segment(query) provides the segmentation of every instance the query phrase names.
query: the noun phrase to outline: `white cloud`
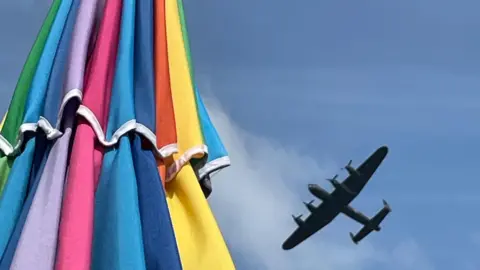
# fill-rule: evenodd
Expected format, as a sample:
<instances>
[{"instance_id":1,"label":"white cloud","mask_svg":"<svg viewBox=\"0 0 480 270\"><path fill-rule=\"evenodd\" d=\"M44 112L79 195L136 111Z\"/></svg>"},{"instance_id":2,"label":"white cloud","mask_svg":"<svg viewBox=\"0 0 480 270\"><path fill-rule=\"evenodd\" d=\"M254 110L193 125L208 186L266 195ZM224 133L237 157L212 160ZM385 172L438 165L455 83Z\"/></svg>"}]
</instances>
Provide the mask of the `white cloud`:
<instances>
[{"instance_id":1,"label":"white cloud","mask_svg":"<svg viewBox=\"0 0 480 270\"><path fill-rule=\"evenodd\" d=\"M323 270L366 270L380 264L381 268L375 267L374 269L430 270L434 269L415 241L410 238L387 251L374 245L368 238L357 246L351 242L347 232L359 230L359 225L341 216L324 229L291 251L282 251L281 246L286 237L297 227L290 215L302 212L305 217L308 213L300 200L314 199L306 190L306 182L316 182L326 187L320 180L331 175L339 166L327 161L320 163L311 158L279 144L268 138L261 138L249 133L235 125L217 104L207 99L210 115L228 150L233 165L215 176L212 195L209 200L220 227L238 263L242 260L254 260L259 269L272 270L308 269Z\"/></svg>"},{"instance_id":2,"label":"white cloud","mask_svg":"<svg viewBox=\"0 0 480 270\"><path fill-rule=\"evenodd\" d=\"M431 262L426 259L426 256L423 251L416 242L412 239L407 239L395 247L392 252L392 260L393 264L398 268L395 269L410 270L431 270L435 269Z\"/></svg>"}]
</instances>

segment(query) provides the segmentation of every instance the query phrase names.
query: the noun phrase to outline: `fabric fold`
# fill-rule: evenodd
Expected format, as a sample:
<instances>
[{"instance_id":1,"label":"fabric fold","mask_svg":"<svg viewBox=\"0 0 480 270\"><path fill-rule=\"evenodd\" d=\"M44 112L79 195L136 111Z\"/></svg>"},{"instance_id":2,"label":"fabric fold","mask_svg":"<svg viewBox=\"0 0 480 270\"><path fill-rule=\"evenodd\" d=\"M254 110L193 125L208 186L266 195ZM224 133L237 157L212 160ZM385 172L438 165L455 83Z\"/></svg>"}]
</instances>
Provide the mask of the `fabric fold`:
<instances>
[{"instance_id":1,"label":"fabric fold","mask_svg":"<svg viewBox=\"0 0 480 270\"><path fill-rule=\"evenodd\" d=\"M134 133L131 149L138 189L138 199L145 256L146 270L177 270L182 269L174 232L171 221L163 185L157 169L156 161L147 141ZM135 114L137 121L155 132L156 128L155 105L155 93L153 27L153 0L144 0L135 2L137 6L135 18L136 23L135 30L134 69L134 86ZM144 143L142 148L142 139Z\"/></svg>"},{"instance_id":2,"label":"fabric fold","mask_svg":"<svg viewBox=\"0 0 480 270\"><path fill-rule=\"evenodd\" d=\"M138 190L139 206L142 228L146 266L148 270L158 270L162 269L169 270L178 270L182 268L175 235L167 203L164 189L158 172L156 169L156 162L153 155L149 149L142 149L142 144L139 136L135 135L132 146L132 156L137 180Z\"/></svg>"},{"instance_id":3,"label":"fabric fold","mask_svg":"<svg viewBox=\"0 0 480 270\"><path fill-rule=\"evenodd\" d=\"M171 88L168 55L168 49L167 38L165 0L154 0L154 22L155 26L154 53L155 79L155 90L156 134L157 146L164 147L172 146L178 153L176 126ZM166 165L172 164L173 156L167 156L159 162L159 169L162 175L162 182L165 186L166 174Z\"/></svg>"},{"instance_id":4,"label":"fabric fold","mask_svg":"<svg viewBox=\"0 0 480 270\"><path fill-rule=\"evenodd\" d=\"M201 189L196 176L190 164L186 164L177 175L175 180L167 184L167 200L174 228L183 269L196 269L200 270L221 269L236 269L219 228Z\"/></svg>"},{"instance_id":5,"label":"fabric fold","mask_svg":"<svg viewBox=\"0 0 480 270\"><path fill-rule=\"evenodd\" d=\"M185 164L193 158L199 159L204 157L208 150L203 141L195 100L192 82L190 76L187 58L185 52L185 45L183 39L178 6L176 0L165 0L166 37L167 41L170 81L174 111L179 152L173 155L174 159L174 163L168 166L166 178L167 182L172 180Z\"/></svg>"},{"instance_id":6,"label":"fabric fold","mask_svg":"<svg viewBox=\"0 0 480 270\"><path fill-rule=\"evenodd\" d=\"M208 156L206 160L198 159L191 160L192 165L195 170L206 197L212 192L212 189L209 175L214 172L227 167L230 166L230 160L227 152L216 129L211 121L198 89L195 80L187 29L187 25L185 19L183 4L183 0L177 0L178 4L180 21L181 21L182 31L189 68L190 77L194 85L194 89L196 104L204 142L208 148Z\"/></svg>"},{"instance_id":7,"label":"fabric fold","mask_svg":"<svg viewBox=\"0 0 480 270\"><path fill-rule=\"evenodd\" d=\"M16 145L18 131L22 123L28 95L30 90L31 84L34 76L48 37L60 6L61 0L54 0L44 21L37 37L28 56L18 80L8 111L4 118L4 122L1 130L0 141L0 150L4 153L0 158L0 196L1 196L15 157L8 157L7 155L13 151L12 145Z\"/></svg>"},{"instance_id":8,"label":"fabric fold","mask_svg":"<svg viewBox=\"0 0 480 270\"><path fill-rule=\"evenodd\" d=\"M31 166L31 170L28 177L28 185L26 193L26 197L17 221L11 234L3 255L0 260L0 270L9 270L15 252L17 247L17 244L24 226L26 218L29 212L31 204L38 186L39 181L47 160L51 147L44 135L45 134L40 134L35 138L36 142Z\"/></svg>"},{"instance_id":9,"label":"fabric fold","mask_svg":"<svg viewBox=\"0 0 480 270\"><path fill-rule=\"evenodd\" d=\"M139 270L146 269L138 201L138 195L135 172L133 165L132 156L129 137L125 136L120 139L119 145L113 150L106 153L104 158L101 177L96 194L95 207L95 228L93 250L92 269L95 270L99 269L106 270L114 269L118 270L137 269Z\"/></svg>"},{"instance_id":10,"label":"fabric fold","mask_svg":"<svg viewBox=\"0 0 480 270\"><path fill-rule=\"evenodd\" d=\"M74 138L70 160L70 166L67 174L59 228L57 252L55 266L57 270L89 270L91 265L94 212L94 195L102 165L104 148L96 142L96 136L90 125L83 118L79 118ZM83 98L83 104L91 109L99 120L101 126L105 129L107 114L109 109L111 89L116 60L120 18L121 14L121 0L107 0L105 6L97 40L87 66Z\"/></svg>"},{"instance_id":11,"label":"fabric fold","mask_svg":"<svg viewBox=\"0 0 480 270\"><path fill-rule=\"evenodd\" d=\"M42 174L37 187L27 216L25 222L11 265L9 269L12 270L16 269L20 270L25 269L48 270L54 268L58 230L64 183L69 151L69 146L72 132L73 120L72 116L65 117L65 130L64 135L55 142L49 154Z\"/></svg>"},{"instance_id":12,"label":"fabric fold","mask_svg":"<svg viewBox=\"0 0 480 270\"><path fill-rule=\"evenodd\" d=\"M63 99L58 102L51 104L45 104L48 106L56 106L58 110L50 115L40 116L37 122L25 123L20 126L18 132L19 136L15 145L13 145L6 141L0 136L0 149L5 149L4 153L9 156L14 156L18 154L24 143L24 133L29 132L44 132L49 140L54 140L61 136L60 125L63 118L65 108L68 102L72 99L82 100L83 94L83 82L86 59L89 45L94 42L90 42L92 31L93 21L95 18L94 13L98 0L85 0L82 4L78 22L75 26L75 31L73 35L72 47L72 52L71 57L67 61L73 64L69 70L72 74L65 83Z\"/></svg>"},{"instance_id":13,"label":"fabric fold","mask_svg":"<svg viewBox=\"0 0 480 270\"><path fill-rule=\"evenodd\" d=\"M139 270L146 269L142 231L139 209L137 181L132 158L132 151L129 136L121 136L117 146L105 153L99 182L95 199L95 216L92 261L92 269L97 270L127 270L134 269ZM134 78L133 74L134 64L133 60L134 48L136 0L124 0L121 16L121 26L117 60L111 97L110 110L108 116L107 137L112 136L115 131L125 123L135 118L134 95Z\"/></svg>"},{"instance_id":14,"label":"fabric fold","mask_svg":"<svg viewBox=\"0 0 480 270\"><path fill-rule=\"evenodd\" d=\"M167 201L174 229L183 269L196 269L200 270L221 269L235 269L234 265L225 242L200 186L197 178L189 162L191 158L202 158L206 153L202 136L188 64L183 41L178 6L176 0L166 0L165 18L167 29L168 59L173 102L179 153L175 155L176 163L170 165L168 175L173 179L166 184ZM162 130L157 127L157 136L161 136ZM200 150L195 153L192 149ZM159 169L162 174L161 163Z\"/></svg>"},{"instance_id":15,"label":"fabric fold","mask_svg":"<svg viewBox=\"0 0 480 270\"><path fill-rule=\"evenodd\" d=\"M2 220L2 225L0 228L0 254L2 258L8 242L17 222L22 209L23 204L26 197L29 183L28 182L36 147L36 136L27 141L24 151L15 160L7 181L4 192L0 200L0 220ZM72 0L63 0L61 3L46 42L46 44L39 61L37 69L32 81L31 89L28 94L25 111L24 123L30 122L34 119L38 119L43 110L43 102L45 98L45 93L56 53L72 4Z\"/></svg>"},{"instance_id":16,"label":"fabric fold","mask_svg":"<svg viewBox=\"0 0 480 270\"><path fill-rule=\"evenodd\" d=\"M8 155L16 155L20 150L24 142L26 132L35 132L37 129L40 121L44 103L46 97L45 93L54 62L59 44L73 0L63 0L60 6L53 25L38 64L37 69L31 84L31 89L27 97L27 101L28 106L25 107L23 122L20 126L17 141L15 145L10 145L12 151L8 153L3 152ZM58 134L47 134L47 137L58 137Z\"/></svg>"},{"instance_id":17,"label":"fabric fold","mask_svg":"<svg viewBox=\"0 0 480 270\"><path fill-rule=\"evenodd\" d=\"M38 205L31 206L35 201L37 197L42 195L37 193L37 188L42 180L40 177L42 170L38 176L30 176L36 181L31 181L27 199L23 205L22 212L8 244L6 252L2 258L0 265L0 269L17 269L15 265L10 268L10 265L13 259L13 255L17 253L25 253L22 261L34 260L35 256L31 256L30 252L37 247L31 242L43 238L35 234L31 240L27 237L32 234L26 233L27 239L25 239L25 231L32 230L32 226L39 225L48 225L48 220L44 223L41 222L33 225L28 221L28 217L31 215L30 211L38 211ZM61 92L64 82L67 58L70 46L71 37L73 26L75 22L78 8L79 0L75 0L71 8L65 28L62 34L49 80L47 89L45 93L45 100L42 111L45 116L50 119L54 118L57 113L62 99ZM43 165L45 165L52 143L46 141L42 143L48 145L48 150L45 154ZM35 269L42 269L42 264L36 265L34 261L31 267L35 266ZM40 254L43 250L41 249L34 254ZM74 107L69 112L74 113ZM40 208L42 213L45 208ZM29 269L26 265L23 269ZM38 133L37 137L43 135ZM21 244L24 242L28 242L28 244ZM74 114L69 115L73 118ZM17 244L20 240L20 245Z\"/></svg>"},{"instance_id":18,"label":"fabric fold","mask_svg":"<svg viewBox=\"0 0 480 270\"><path fill-rule=\"evenodd\" d=\"M60 139L47 143L51 148L45 162L45 168L35 184L35 188L30 192L28 200L24 205L24 210L28 211L28 215L21 218L16 227L21 231L21 235L10 238L9 247L15 250L13 258L3 258L2 263L8 264L8 259L11 261L10 269L53 269L58 228L59 212L61 205L67 158L69 153L68 149L75 115L75 110L78 106L78 102L74 103L70 102L65 124L66 132ZM66 26L62 36L53 67L46 95L43 111L44 117L53 123L57 122L57 117L62 101L62 91L67 74L68 57L70 50L74 25L76 21L80 0L75 0L70 11Z\"/></svg>"},{"instance_id":19,"label":"fabric fold","mask_svg":"<svg viewBox=\"0 0 480 270\"><path fill-rule=\"evenodd\" d=\"M45 19L24 65L20 75L8 110L10 112L6 116L5 123L6 121L6 128L2 130L1 137L11 145L15 145L17 138L19 128L24 119L24 114L26 107L25 107L30 88L37 69L37 67L43 52L51 29L62 1L60 0L54 0L52 3ZM1 150L5 153L5 149Z\"/></svg>"}]
</instances>

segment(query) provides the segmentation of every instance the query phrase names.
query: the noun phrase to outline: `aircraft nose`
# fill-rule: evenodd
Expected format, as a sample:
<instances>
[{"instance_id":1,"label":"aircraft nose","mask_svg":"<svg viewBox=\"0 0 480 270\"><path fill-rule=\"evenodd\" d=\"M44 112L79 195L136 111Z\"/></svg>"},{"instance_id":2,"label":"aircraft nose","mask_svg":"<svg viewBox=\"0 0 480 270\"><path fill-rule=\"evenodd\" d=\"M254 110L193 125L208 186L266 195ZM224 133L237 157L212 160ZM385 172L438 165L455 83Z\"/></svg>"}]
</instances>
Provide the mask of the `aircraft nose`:
<instances>
[{"instance_id":1,"label":"aircraft nose","mask_svg":"<svg viewBox=\"0 0 480 270\"><path fill-rule=\"evenodd\" d=\"M308 186L309 190L311 190L315 188L317 186L314 184L309 184Z\"/></svg>"}]
</instances>

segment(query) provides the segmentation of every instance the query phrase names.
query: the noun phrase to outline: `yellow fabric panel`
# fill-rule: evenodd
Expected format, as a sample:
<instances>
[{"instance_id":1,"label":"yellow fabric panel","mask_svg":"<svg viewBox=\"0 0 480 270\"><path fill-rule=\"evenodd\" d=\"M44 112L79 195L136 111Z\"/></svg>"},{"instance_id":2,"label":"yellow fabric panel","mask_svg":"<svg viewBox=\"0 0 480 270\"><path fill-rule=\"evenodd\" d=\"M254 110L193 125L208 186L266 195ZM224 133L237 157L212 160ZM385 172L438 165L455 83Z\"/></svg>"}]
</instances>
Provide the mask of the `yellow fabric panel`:
<instances>
[{"instance_id":1,"label":"yellow fabric panel","mask_svg":"<svg viewBox=\"0 0 480 270\"><path fill-rule=\"evenodd\" d=\"M169 166L169 175L176 174L175 178L166 184L167 200L181 258L183 269L188 270L229 270L236 269L219 228L201 189L196 176L189 162L192 157L199 158L204 156L206 148L204 144L197 112L197 108L182 33L177 0L165 0L168 56L172 97L174 108L179 153L174 155L176 165L173 172Z\"/></svg>"},{"instance_id":2,"label":"yellow fabric panel","mask_svg":"<svg viewBox=\"0 0 480 270\"><path fill-rule=\"evenodd\" d=\"M193 157L198 158L202 158L206 149L203 141L203 137L200 124L198 117L196 102L192 83L189 68L182 32L177 1L175 0L165 0L167 43L171 90L175 116L179 153L174 155L174 160L182 160L181 166L177 167L174 174Z\"/></svg>"},{"instance_id":3,"label":"yellow fabric panel","mask_svg":"<svg viewBox=\"0 0 480 270\"><path fill-rule=\"evenodd\" d=\"M7 115L6 113L2 120L0 124L0 132L2 129Z\"/></svg>"},{"instance_id":4,"label":"yellow fabric panel","mask_svg":"<svg viewBox=\"0 0 480 270\"><path fill-rule=\"evenodd\" d=\"M178 246L183 268L185 270L229 270L236 269L219 228L201 189L197 178L190 164L186 164L178 174L175 179L167 184L167 200Z\"/></svg>"}]
</instances>

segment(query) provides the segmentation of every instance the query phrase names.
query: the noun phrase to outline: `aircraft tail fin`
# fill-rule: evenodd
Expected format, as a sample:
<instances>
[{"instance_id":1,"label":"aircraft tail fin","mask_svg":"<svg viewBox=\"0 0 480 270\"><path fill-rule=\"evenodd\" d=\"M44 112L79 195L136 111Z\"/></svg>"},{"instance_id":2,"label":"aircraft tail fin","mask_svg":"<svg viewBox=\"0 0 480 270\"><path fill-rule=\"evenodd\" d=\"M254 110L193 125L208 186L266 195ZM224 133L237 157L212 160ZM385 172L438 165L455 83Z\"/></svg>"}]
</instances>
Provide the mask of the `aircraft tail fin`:
<instances>
[{"instance_id":1,"label":"aircraft tail fin","mask_svg":"<svg viewBox=\"0 0 480 270\"><path fill-rule=\"evenodd\" d=\"M352 240L355 244L358 244L358 240L357 242L355 235L351 232L349 233Z\"/></svg>"},{"instance_id":2,"label":"aircraft tail fin","mask_svg":"<svg viewBox=\"0 0 480 270\"><path fill-rule=\"evenodd\" d=\"M387 200L383 200L384 209L389 211L390 213L391 210L390 205L385 201Z\"/></svg>"},{"instance_id":3,"label":"aircraft tail fin","mask_svg":"<svg viewBox=\"0 0 480 270\"><path fill-rule=\"evenodd\" d=\"M383 207L371 220L371 224L375 227L379 227L379 226L381 223L392 210L391 209L388 203L384 200L383 201Z\"/></svg>"},{"instance_id":4,"label":"aircraft tail fin","mask_svg":"<svg viewBox=\"0 0 480 270\"><path fill-rule=\"evenodd\" d=\"M368 235L373 231L380 231L380 225L381 223L391 211L391 209L387 202L383 200L384 207L373 217L367 225L363 226L363 227L355 236L353 233L349 233L352 240L355 244L357 244Z\"/></svg>"}]
</instances>

